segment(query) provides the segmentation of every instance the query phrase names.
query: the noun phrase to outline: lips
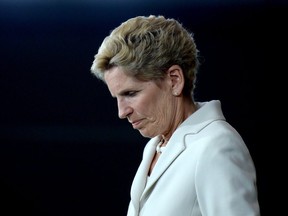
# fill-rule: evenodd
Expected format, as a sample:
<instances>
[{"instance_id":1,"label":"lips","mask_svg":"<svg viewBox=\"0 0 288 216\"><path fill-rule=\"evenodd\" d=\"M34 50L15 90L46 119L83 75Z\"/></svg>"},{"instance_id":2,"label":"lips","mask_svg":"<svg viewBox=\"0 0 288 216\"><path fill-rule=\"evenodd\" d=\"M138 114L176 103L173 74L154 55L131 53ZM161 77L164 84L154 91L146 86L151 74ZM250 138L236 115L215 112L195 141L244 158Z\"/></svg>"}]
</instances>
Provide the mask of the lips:
<instances>
[{"instance_id":1,"label":"lips","mask_svg":"<svg viewBox=\"0 0 288 216\"><path fill-rule=\"evenodd\" d=\"M135 130L136 129L137 129L141 123L142 120L138 120L130 122Z\"/></svg>"}]
</instances>

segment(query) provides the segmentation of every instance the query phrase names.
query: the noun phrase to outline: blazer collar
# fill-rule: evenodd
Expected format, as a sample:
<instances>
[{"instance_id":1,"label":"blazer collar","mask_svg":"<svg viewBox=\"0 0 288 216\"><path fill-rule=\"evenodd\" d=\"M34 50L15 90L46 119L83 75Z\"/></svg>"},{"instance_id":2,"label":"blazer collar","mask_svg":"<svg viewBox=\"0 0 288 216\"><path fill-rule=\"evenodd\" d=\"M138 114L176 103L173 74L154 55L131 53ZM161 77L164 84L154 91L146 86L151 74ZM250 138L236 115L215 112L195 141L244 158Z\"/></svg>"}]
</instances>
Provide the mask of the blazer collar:
<instances>
[{"instance_id":1,"label":"blazer collar","mask_svg":"<svg viewBox=\"0 0 288 216\"><path fill-rule=\"evenodd\" d=\"M152 187L171 164L186 148L185 143L185 136L188 134L197 134L201 130L207 125L216 120L225 120L221 110L221 106L220 101L217 100L208 102L200 103L196 103L197 111L195 112L181 124L171 137L166 146L166 148L159 158L149 178L150 178L147 183L147 175L156 150L156 146L160 140L160 136L155 137L150 140L145 147L143 155L143 159L135 175L131 189L131 199L133 204L136 209L134 210L139 210L139 203L141 198L145 197L148 190Z\"/></svg>"},{"instance_id":2,"label":"blazer collar","mask_svg":"<svg viewBox=\"0 0 288 216\"><path fill-rule=\"evenodd\" d=\"M158 159L157 163L155 165L144 190L141 197L145 196L146 193L157 181L166 170L173 162L185 148L184 142L179 141L179 140L183 140L184 137L180 134L178 135L177 134L173 135L168 142L164 151L160 156ZM157 143L158 145L158 140L156 143L153 143L153 147L149 153L154 156L156 149L155 151ZM147 163L147 164L143 166L146 166L150 167L151 162L153 158L153 156L151 160L147 159L148 160L143 163ZM168 144L173 143L172 146Z\"/></svg>"}]
</instances>

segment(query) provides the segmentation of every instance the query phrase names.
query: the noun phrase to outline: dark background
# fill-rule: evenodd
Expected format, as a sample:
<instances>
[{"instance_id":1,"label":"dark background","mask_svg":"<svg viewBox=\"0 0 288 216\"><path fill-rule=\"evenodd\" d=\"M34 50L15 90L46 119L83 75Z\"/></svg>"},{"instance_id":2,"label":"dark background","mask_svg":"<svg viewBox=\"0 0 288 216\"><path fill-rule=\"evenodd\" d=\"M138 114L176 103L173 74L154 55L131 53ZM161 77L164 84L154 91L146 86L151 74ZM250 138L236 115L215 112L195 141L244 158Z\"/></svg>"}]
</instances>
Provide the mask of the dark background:
<instances>
[{"instance_id":1,"label":"dark background","mask_svg":"<svg viewBox=\"0 0 288 216\"><path fill-rule=\"evenodd\" d=\"M286 23L287 4L282 1L241 0L237 1L219 0L201 0L195 1L173 0L146 0L66 1L0 0L0 178L0 215L56 216L71 215L125 215L128 207L130 185L141 159L146 140L125 121L118 120L116 103L111 97L105 85L90 74L93 57L105 36L120 23L133 16L153 14L176 18L193 32L204 62L200 69L195 99L201 101L220 99L227 119L242 135L251 153L257 170L259 198L262 215L280 215L274 213L279 207L275 200L273 179L281 177L275 171L276 148L280 146L274 133L275 123L275 116L270 114L278 111L275 99L278 93L280 70L278 48L282 46L283 29L287 28Z\"/></svg>"}]
</instances>

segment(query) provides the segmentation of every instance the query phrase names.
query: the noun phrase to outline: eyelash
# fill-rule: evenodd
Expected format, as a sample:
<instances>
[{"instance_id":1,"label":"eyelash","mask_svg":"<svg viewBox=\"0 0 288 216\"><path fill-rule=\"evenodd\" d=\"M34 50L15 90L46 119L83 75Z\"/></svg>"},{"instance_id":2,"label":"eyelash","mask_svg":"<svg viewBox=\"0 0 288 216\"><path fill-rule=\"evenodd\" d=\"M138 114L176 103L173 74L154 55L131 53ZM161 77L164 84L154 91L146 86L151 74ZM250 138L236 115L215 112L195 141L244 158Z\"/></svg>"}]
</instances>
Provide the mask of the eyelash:
<instances>
[{"instance_id":1,"label":"eyelash","mask_svg":"<svg viewBox=\"0 0 288 216\"><path fill-rule=\"evenodd\" d=\"M125 96L129 96L130 97L135 96L137 92L135 91L128 91L130 92L126 92L125 95Z\"/></svg>"}]
</instances>

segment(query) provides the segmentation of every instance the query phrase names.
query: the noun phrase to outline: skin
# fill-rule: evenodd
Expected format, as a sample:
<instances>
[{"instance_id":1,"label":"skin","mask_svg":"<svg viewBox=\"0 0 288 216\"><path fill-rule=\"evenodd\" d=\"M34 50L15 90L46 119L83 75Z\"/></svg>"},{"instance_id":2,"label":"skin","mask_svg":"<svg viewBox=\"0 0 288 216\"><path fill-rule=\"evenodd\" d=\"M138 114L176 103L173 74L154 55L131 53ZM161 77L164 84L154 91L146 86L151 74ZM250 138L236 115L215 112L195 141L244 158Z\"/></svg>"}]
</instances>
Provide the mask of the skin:
<instances>
[{"instance_id":1,"label":"skin","mask_svg":"<svg viewBox=\"0 0 288 216\"><path fill-rule=\"evenodd\" d=\"M178 65L172 65L167 71L167 75L163 81L141 81L133 77L126 75L121 67L115 66L105 72L104 77L105 81L112 96L117 99L118 113L119 118L123 119L127 118L135 130L136 128L142 135L142 136L151 138L156 136L161 135L165 141L163 144L164 146L178 126L190 115L195 111L195 106L192 99L183 97L182 92L181 94L184 84L184 78L182 70Z\"/></svg>"},{"instance_id":2,"label":"skin","mask_svg":"<svg viewBox=\"0 0 288 216\"><path fill-rule=\"evenodd\" d=\"M160 81L142 81L138 80L134 77L126 75L121 67L113 67L105 72L104 77L105 81L112 96L117 99L118 113L119 118L123 119L127 118L135 130L136 128L142 135L142 136L151 138L159 135L162 136L161 146L165 146L173 133L180 124L190 115L196 110L195 106L191 98L185 98L182 93L184 82L184 77L181 68L177 65L172 65L167 71L165 79ZM161 153L156 152L151 163L148 175L151 175L153 169Z\"/></svg>"}]
</instances>

